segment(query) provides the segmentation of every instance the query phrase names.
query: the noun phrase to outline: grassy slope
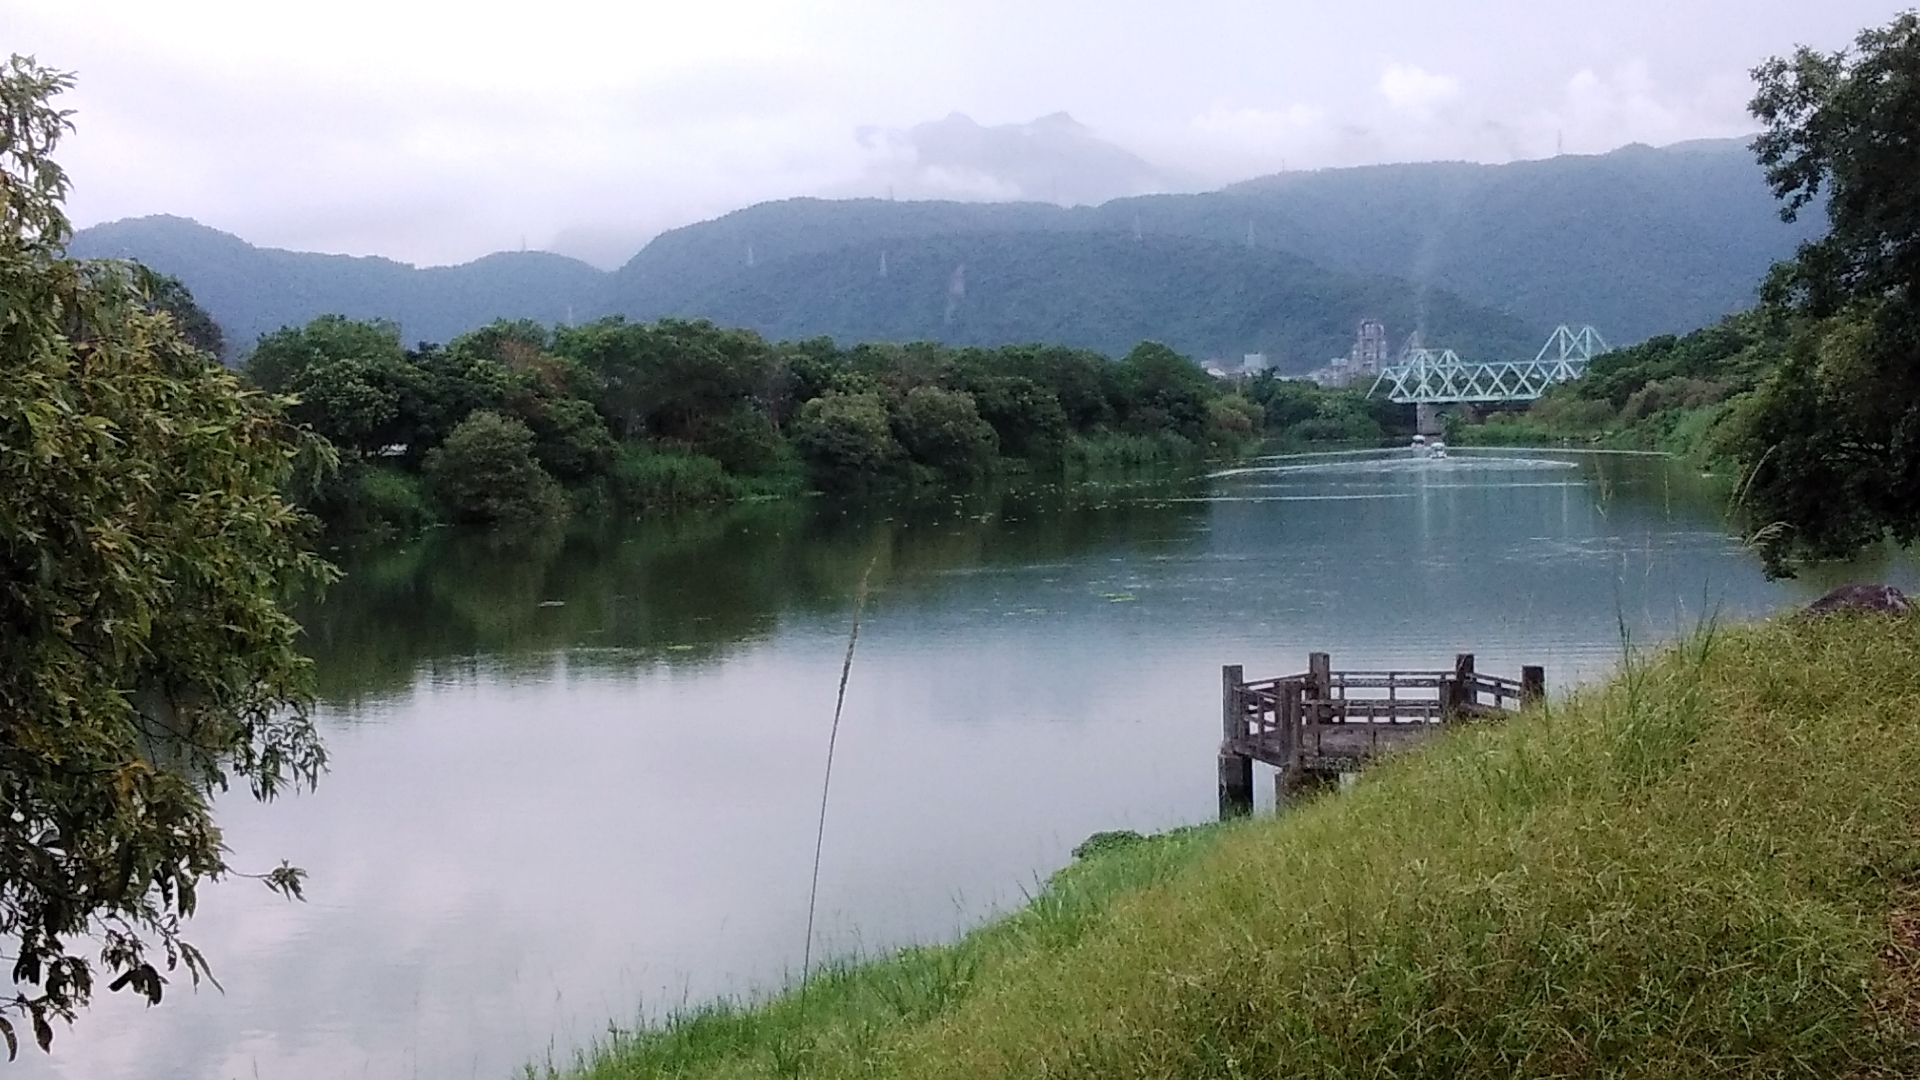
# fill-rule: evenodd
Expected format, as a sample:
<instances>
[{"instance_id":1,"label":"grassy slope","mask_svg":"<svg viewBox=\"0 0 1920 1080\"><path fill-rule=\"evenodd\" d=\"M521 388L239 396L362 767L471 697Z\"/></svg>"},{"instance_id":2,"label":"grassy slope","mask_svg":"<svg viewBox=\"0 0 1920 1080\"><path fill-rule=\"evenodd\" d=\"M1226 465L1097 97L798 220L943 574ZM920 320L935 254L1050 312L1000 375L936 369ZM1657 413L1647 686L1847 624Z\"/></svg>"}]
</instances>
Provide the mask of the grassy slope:
<instances>
[{"instance_id":1,"label":"grassy slope","mask_svg":"<svg viewBox=\"0 0 1920 1080\"><path fill-rule=\"evenodd\" d=\"M1920 955L1912 912L1920 903L1920 620L1861 619L1787 620L1709 633L1627 670L1611 682L1506 725L1460 731L1422 752L1377 768L1355 789L1272 819L1188 833L1078 863L1026 910L959 943L834 972L802 1003L792 994L756 1008L718 1008L618 1041L585 1068L586 1076L1149 1076L1503 1077L1920 1076Z\"/></svg>"}]
</instances>

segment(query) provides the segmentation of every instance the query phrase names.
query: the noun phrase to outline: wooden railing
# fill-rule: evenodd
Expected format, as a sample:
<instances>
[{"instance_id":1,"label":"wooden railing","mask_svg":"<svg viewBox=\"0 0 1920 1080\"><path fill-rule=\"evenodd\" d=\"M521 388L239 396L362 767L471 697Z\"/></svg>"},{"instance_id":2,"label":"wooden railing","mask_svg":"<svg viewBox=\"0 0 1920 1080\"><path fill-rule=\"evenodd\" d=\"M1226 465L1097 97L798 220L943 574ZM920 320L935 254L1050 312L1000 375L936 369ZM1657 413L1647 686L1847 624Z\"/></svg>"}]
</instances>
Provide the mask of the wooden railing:
<instances>
[{"instance_id":1,"label":"wooden railing","mask_svg":"<svg viewBox=\"0 0 1920 1080\"><path fill-rule=\"evenodd\" d=\"M1252 762L1259 760L1282 770L1277 782L1284 786L1312 774L1323 775L1353 771L1387 747L1405 744L1448 722L1503 716L1544 697L1544 668L1524 666L1519 680L1478 673L1471 654L1458 654L1452 671L1332 671L1327 653L1313 653L1307 672L1247 682L1239 666L1223 667L1223 738L1220 757L1220 795L1222 816L1248 812L1252 804Z\"/></svg>"}]
</instances>

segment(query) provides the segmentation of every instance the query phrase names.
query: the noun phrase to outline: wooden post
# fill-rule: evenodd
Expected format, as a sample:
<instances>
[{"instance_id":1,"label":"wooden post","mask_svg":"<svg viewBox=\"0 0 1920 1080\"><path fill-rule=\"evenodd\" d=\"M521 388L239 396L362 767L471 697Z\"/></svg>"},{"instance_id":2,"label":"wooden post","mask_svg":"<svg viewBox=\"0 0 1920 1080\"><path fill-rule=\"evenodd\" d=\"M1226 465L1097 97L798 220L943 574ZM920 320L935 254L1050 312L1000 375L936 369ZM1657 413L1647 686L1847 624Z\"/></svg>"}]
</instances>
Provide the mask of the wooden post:
<instances>
[{"instance_id":1,"label":"wooden post","mask_svg":"<svg viewBox=\"0 0 1920 1080\"><path fill-rule=\"evenodd\" d=\"M1219 816L1222 821L1251 814L1254 806L1253 779L1253 760L1247 756L1229 752L1223 749L1219 755Z\"/></svg>"},{"instance_id":2,"label":"wooden post","mask_svg":"<svg viewBox=\"0 0 1920 1080\"><path fill-rule=\"evenodd\" d=\"M1225 665L1222 669L1222 698L1223 749L1246 739L1247 733L1243 700L1243 668L1239 665Z\"/></svg>"},{"instance_id":3,"label":"wooden post","mask_svg":"<svg viewBox=\"0 0 1920 1080\"><path fill-rule=\"evenodd\" d=\"M1286 714L1285 721L1287 729L1286 750L1291 765L1301 752L1302 726L1305 721L1303 702L1306 692L1306 685L1302 680L1295 679L1285 681L1285 704Z\"/></svg>"},{"instance_id":4,"label":"wooden post","mask_svg":"<svg viewBox=\"0 0 1920 1080\"><path fill-rule=\"evenodd\" d=\"M1223 738L1218 759L1218 785L1219 815L1222 820L1250 814L1253 808L1253 759L1240 751L1240 745L1247 735L1243 698L1243 668L1238 665L1223 666Z\"/></svg>"},{"instance_id":5,"label":"wooden post","mask_svg":"<svg viewBox=\"0 0 1920 1080\"><path fill-rule=\"evenodd\" d=\"M1477 702L1477 693L1474 687L1475 661L1474 653L1461 653L1456 655L1454 670L1451 678L1443 683L1441 690L1441 708L1443 720L1449 720L1469 711Z\"/></svg>"},{"instance_id":6,"label":"wooden post","mask_svg":"<svg viewBox=\"0 0 1920 1080\"><path fill-rule=\"evenodd\" d=\"M1331 697L1331 675L1329 654L1322 652L1312 652L1309 656L1308 696L1318 701L1325 701ZM1321 724L1329 721L1330 713L1328 707L1318 705L1307 711L1306 722L1312 724Z\"/></svg>"},{"instance_id":7,"label":"wooden post","mask_svg":"<svg viewBox=\"0 0 1920 1080\"><path fill-rule=\"evenodd\" d=\"M1541 703L1545 697L1545 684L1544 667L1537 665L1522 666L1521 683L1521 703L1523 707Z\"/></svg>"}]
</instances>

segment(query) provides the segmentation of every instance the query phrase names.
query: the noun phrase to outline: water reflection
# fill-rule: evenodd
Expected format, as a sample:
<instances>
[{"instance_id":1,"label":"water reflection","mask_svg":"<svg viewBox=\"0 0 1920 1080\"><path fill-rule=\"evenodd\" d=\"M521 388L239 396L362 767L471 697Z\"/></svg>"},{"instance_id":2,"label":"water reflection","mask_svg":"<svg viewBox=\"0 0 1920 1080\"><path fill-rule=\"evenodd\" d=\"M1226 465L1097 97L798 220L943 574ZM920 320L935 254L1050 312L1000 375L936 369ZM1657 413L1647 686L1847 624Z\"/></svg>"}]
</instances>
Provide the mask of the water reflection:
<instances>
[{"instance_id":1,"label":"water reflection","mask_svg":"<svg viewBox=\"0 0 1920 1080\"><path fill-rule=\"evenodd\" d=\"M818 502L783 502L635 521L599 521L563 530L504 536L441 532L402 547L338 554L344 579L298 611L317 665L322 699L339 704L369 702L407 692L419 672L436 679L469 676L479 665L522 678L550 670L562 652L576 670L658 663L681 667L717 661L737 648L768 638L785 620L842 616L855 584L871 563L879 589L938 590L942 573L1095 558L1103 551L1148 547L1195 536L1206 511L1194 497L1207 489L1204 476L1116 481L1093 486L1018 485L883 508Z\"/></svg>"}]
</instances>

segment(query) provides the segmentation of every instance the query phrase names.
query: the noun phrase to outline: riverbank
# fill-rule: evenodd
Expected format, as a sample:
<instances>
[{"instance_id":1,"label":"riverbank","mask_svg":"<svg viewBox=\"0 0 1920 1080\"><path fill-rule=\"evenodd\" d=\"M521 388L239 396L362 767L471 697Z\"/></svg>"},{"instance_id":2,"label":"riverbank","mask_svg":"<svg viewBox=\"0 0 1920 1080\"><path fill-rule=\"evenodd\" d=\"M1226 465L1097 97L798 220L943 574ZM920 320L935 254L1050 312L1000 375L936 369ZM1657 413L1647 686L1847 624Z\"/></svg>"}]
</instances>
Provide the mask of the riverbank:
<instances>
[{"instance_id":1,"label":"riverbank","mask_svg":"<svg viewBox=\"0 0 1920 1080\"><path fill-rule=\"evenodd\" d=\"M753 1005L711 1004L651 1029L619 1035L564 1075L597 1078L653 1076L1333 1075L1507 1077L1511 1076L1912 1075L1920 1066L1920 841L1920 621L1859 617L1707 629L1593 687L1505 725L1461 730L1421 752L1376 768L1353 790L1269 819L1193 830L1088 856L1058 874L1029 906L954 943L830 970L807 989Z\"/></svg>"}]
</instances>

